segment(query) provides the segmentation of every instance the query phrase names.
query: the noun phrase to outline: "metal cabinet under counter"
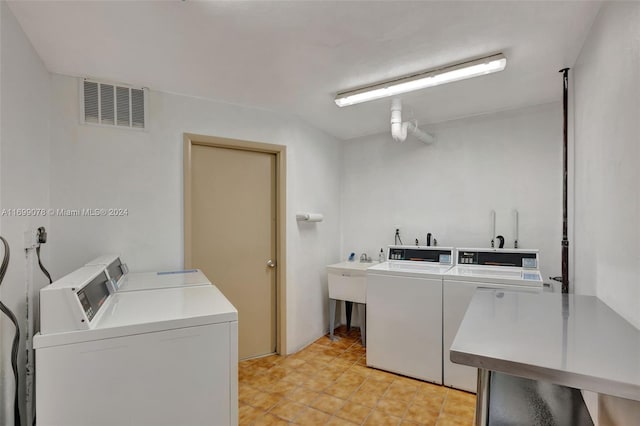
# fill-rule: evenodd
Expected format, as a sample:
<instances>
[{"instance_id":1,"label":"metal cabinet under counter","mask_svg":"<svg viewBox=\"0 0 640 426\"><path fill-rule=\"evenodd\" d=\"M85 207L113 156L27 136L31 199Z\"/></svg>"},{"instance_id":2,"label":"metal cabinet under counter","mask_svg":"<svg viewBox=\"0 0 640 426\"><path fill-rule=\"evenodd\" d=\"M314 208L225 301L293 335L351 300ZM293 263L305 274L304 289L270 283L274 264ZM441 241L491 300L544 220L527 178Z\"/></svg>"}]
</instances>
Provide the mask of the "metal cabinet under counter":
<instances>
[{"instance_id":1,"label":"metal cabinet under counter","mask_svg":"<svg viewBox=\"0 0 640 426\"><path fill-rule=\"evenodd\" d=\"M476 424L490 424L489 405L491 394L492 373L497 372L509 375L576 389L582 389L623 398L640 401L640 331L597 298L592 296L545 293L532 294L497 290L480 289L476 292L450 349L450 359L456 363L477 367L479 371L477 419Z\"/></svg>"}]
</instances>

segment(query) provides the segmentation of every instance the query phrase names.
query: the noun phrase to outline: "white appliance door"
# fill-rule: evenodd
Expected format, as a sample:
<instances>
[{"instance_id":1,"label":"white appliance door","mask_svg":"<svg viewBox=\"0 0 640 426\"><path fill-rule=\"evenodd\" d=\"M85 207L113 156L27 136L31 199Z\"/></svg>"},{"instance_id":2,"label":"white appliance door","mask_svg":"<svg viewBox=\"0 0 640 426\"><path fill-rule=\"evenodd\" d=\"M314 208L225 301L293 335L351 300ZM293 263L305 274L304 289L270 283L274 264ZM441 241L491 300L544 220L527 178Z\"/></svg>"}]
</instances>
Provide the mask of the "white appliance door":
<instances>
[{"instance_id":1,"label":"white appliance door","mask_svg":"<svg viewBox=\"0 0 640 426\"><path fill-rule=\"evenodd\" d=\"M219 425L237 424L237 369L230 371L237 362L237 349L230 346L237 345L236 322L193 327L44 348L36 350L37 375L36 380L37 400L36 409L39 426L100 426L129 425L134 426Z\"/></svg>"},{"instance_id":2,"label":"white appliance door","mask_svg":"<svg viewBox=\"0 0 640 426\"><path fill-rule=\"evenodd\" d=\"M507 289L511 291L540 292L542 289L536 288L485 283L445 280L443 284L443 372L444 385L475 393L477 389L477 368L451 363L449 351L470 302L477 288L481 287L488 288Z\"/></svg>"},{"instance_id":3,"label":"white appliance door","mask_svg":"<svg viewBox=\"0 0 640 426\"><path fill-rule=\"evenodd\" d=\"M369 273L367 280L367 365L384 370L440 384L442 383L442 278L418 278L402 276L380 275Z\"/></svg>"}]
</instances>

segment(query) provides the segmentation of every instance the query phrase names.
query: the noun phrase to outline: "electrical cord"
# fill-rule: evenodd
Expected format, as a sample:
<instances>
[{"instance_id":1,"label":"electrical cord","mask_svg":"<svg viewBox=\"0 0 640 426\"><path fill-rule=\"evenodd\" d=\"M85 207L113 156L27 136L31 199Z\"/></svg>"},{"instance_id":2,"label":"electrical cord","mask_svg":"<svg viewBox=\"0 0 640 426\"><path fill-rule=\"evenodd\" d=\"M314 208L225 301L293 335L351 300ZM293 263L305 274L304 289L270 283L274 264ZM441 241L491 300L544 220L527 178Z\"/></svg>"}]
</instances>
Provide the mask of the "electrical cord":
<instances>
[{"instance_id":1,"label":"electrical cord","mask_svg":"<svg viewBox=\"0 0 640 426\"><path fill-rule=\"evenodd\" d=\"M400 234L399 229L396 229L395 238L395 243L397 246L399 242L399 245L403 245L402 241L400 237Z\"/></svg>"},{"instance_id":2,"label":"electrical cord","mask_svg":"<svg viewBox=\"0 0 640 426\"><path fill-rule=\"evenodd\" d=\"M20 331L16 317L10 309L0 301L0 310L11 320L15 327L15 333L12 345L11 358L11 363L15 381L14 417L14 424L17 426L21 425L18 396L18 391L19 379L17 366L18 346L19 348ZM2 263L0 267L0 285L1 285L7 270L10 257L10 251L8 243L4 237L0 236L0 239L4 246L4 255Z\"/></svg>"}]
</instances>

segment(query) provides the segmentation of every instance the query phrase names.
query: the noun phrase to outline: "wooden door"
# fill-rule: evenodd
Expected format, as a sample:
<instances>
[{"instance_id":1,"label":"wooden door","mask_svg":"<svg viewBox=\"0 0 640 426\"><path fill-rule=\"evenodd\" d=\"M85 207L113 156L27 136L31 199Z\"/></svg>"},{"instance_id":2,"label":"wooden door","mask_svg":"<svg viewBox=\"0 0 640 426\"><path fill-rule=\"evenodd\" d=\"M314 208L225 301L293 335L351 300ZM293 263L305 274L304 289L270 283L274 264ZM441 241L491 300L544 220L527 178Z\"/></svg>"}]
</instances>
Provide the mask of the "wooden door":
<instances>
[{"instance_id":1,"label":"wooden door","mask_svg":"<svg viewBox=\"0 0 640 426\"><path fill-rule=\"evenodd\" d=\"M196 144L191 146L190 189L190 206L185 206L185 211L190 213L191 236L184 241L189 241L190 263L188 267L200 268L238 310L239 322L239 358L244 359L260 356L276 352L276 269L277 265L276 252L277 212L276 155L272 153Z\"/></svg>"}]
</instances>

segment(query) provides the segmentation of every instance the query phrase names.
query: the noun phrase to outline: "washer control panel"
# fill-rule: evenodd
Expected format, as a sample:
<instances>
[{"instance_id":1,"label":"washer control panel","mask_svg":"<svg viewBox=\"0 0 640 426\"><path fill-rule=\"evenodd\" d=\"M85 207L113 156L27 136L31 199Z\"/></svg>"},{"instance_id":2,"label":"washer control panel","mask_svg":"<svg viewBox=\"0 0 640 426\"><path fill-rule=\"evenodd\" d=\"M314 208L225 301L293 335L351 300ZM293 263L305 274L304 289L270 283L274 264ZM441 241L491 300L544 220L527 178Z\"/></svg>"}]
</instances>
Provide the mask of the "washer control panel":
<instances>
[{"instance_id":1,"label":"washer control panel","mask_svg":"<svg viewBox=\"0 0 640 426\"><path fill-rule=\"evenodd\" d=\"M427 262L445 264L452 264L453 254L453 249L451 248L418 246L389 246L388 255L388 260L393 261L402 261Z\"/></svg>"},{"instance_id":2,"label":"washer control panel","mask_svg":"<svg viewBox=\"0 0 640 426\"><path fill-rule=\"evenodd\" d=\"M489 266L516 267L530 269L538 269L538 250L512 250L490 249L486 250L470 249L458 249L458 264L463 265L480 265Z\"/></svg>"},{"instance_id":3,"label":"washer control panel","mask_svg":"<svg viewBox=\"0 0 640 426\"><path fill-rule=\"evenodd\" d=\"M112 281L108 276L104 265L88 265L74 271L40 290L40 331L42 335L90 329L94 327L100 313L116 291Z\"/></svg>"},{"instance_id":4,"label":"washer control panel","mask_svg":"<svg viewBox=\"0 0 640 426\"><path fill-rule=\"evenodd\" d=\"M110 283L105 273L103 271L89 283L77 292L77 296L88 320L89 321L93 320L95 315L103 305L112 292L110 291L109 284Z\"/></svg>"}]
</instances>

